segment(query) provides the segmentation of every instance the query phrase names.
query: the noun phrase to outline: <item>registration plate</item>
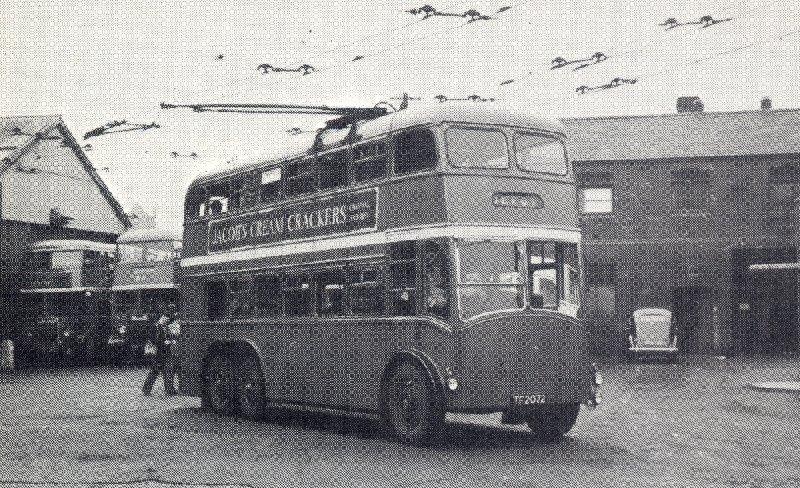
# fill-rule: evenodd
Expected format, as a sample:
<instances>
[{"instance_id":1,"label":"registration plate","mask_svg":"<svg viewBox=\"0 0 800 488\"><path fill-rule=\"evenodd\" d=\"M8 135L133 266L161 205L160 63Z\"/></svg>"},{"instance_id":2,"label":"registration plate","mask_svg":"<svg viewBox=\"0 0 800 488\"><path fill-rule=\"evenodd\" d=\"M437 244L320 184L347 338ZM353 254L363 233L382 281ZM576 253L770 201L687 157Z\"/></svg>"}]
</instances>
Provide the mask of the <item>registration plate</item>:
<instances>
[{"instance_id":1,"label":"registration plate","mask_svg":"<svg viewBox=\"0 0 800 488\"><path fill-rule=\"evenodd\" d=\"M545 396L540 394L533 394L531 395L512 395L511 399L513 404L518 405L526 405L545 404Z\"/></svg>"}]
</instances>

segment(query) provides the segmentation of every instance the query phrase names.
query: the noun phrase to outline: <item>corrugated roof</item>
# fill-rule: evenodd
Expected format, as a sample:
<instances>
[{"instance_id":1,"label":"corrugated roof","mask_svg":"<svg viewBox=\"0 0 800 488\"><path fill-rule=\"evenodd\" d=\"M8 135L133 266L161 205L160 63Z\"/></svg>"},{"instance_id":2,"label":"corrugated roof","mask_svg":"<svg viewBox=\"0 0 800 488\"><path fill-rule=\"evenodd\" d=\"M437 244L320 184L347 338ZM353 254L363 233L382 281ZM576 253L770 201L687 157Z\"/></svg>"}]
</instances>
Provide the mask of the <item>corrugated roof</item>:
<instances>
[{"instance_id":1,"label":"corrugated roof","mask_svg":"<svg viewBox=\"0 0 800 488\"><path fill-rule=\"evenodd\" d=\"M45 132L62 121L60 115L44 115L42 116L26 116L0 117L0 160L1 166L13 161L19 154L23 152L25 147L35 142L36 133ZM19 129L19 135L15 134L15 129Z\"/></svg>"},{"instance_id":2,"label":"corrugated roof","mask_svg":"<svg viewBox=\"0 0 800 488\"><path fill-rule=\"evenodd\" d=\"M87 240L71 239L55 239L53 240L46 240L34 242L30 246L30 251L64 251L85 250L107 252L114 252L116 247L112 244Z\"/></svg>"},{"instance_id":3,"label":"corrugated roof","mask_svg":"<svg viewBox=\"0 0 800 488\"><path fill-rule=\"evenodd\" d=\"M733 156L787 154L800 153L800 109L731 112L696 112L641 116L632 116L562 119L567 131L567 141L570 158L574 161L635 160L717 156Z\"/></svg>"}]
</instances>

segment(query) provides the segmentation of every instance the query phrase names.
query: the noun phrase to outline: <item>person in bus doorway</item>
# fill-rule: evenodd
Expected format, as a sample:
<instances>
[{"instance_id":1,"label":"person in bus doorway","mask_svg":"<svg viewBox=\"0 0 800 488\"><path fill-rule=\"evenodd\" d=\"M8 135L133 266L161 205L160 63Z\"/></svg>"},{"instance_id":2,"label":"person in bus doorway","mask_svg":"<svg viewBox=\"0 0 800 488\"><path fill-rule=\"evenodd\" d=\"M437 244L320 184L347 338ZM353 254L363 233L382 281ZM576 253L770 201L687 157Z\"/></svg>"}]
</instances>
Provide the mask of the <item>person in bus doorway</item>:
<instances>
[{"instance_id":1,"label":"person in bus doorway","mask_svg":"<svg viewBox=\"0 0 800 488\"><path fill-rule=\"evenodd\" d=\"M174 386L175 368L175 363L173 347L180 332L179 325L175 316L174 304L169 307L162 307L162 312L158 320L151 324L150 339L155 346L155 352L152 356L151 368L142 388L143 395L150 395L159 374L163 375L165 393L170 396L178 394Z\"/></svg>"}]
</instances>

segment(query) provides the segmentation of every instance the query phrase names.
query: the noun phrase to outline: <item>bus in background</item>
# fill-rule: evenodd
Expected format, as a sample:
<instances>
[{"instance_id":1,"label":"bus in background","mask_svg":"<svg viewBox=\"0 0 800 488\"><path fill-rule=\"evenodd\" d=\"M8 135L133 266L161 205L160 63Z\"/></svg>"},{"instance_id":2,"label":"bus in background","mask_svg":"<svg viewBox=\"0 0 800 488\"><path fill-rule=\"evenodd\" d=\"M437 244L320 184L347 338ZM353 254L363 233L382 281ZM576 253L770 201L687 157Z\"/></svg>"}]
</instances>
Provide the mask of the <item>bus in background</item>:
<instances>
[{"instance_id":1,"label":"bus in background","mask_svg":"<svg viewBox=\"0 0 800 488\"><path fill-rule=\"evenodd\" d=\"M184 307L180 348L180 383L183 394L201 397L203 406L227 414L260 417L269 405L323 407L380 415L399 438L410 443L427 443L440 432L447 412L483 413L502 412L504 423L526 424L542 439L555 440L572 428L581 405L599 402L599 377L587 359L584 326L577 320L581 290L578 214L573 174L567 160L562 125L521 112L484 105L440 105L409 108L342 128L329 125L307 153L221 172L194 180L186 195L181 288Z\"/></svg>"},{"instance_id":2,"label":"bus in background","mask_svg":"<svg viewBox=\"0 0 800 488\"><path fill-rule=\"evenodd\" d=\"M180 247L180 240L171 233L155 228L134 228L118 236L116 248L117 262L112 286L113 298L112 303L114 322L114 331L108 341L112 360L130 363L140 363L144 358L144 346L149 338L150 328L163 312L172 307L178 308L179 295L178 286Z\"/></svg>"},{"instance_id":3,"label":"bus in background","mask_svg":"<svg viewBox=\"0 0 800 488\"><path fill-rule=\"evenodd\" d=\"M91 364L103 359L111 322L110 291L114 261L114 244L82 240L61 239L41 241L31 244L25 277L26 287L21 290L30 311L29 321L18 324L14 336L21 362L29 364L38 363L58 364L67 363Z\"/></svg>"}]
</instances>

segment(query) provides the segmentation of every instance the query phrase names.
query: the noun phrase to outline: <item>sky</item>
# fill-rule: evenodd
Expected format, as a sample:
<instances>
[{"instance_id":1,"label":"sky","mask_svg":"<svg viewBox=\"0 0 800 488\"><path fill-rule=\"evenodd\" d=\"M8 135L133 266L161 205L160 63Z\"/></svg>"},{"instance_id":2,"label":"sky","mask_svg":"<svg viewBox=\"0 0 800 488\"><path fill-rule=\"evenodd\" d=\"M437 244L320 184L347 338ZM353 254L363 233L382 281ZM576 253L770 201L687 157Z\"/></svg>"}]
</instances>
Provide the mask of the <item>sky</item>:
<instances>
[{"instance_id":1,"label":"sky","mask_svg":"<svg viewBox=\"0 0 800 488\"><path fill-rule=\"evenodd\" d=\"M76 136L117 118L139 123L157 122L162 128L92 138L89 158L116 195L127 210L136 204L154 213L159 226L180 233L183 196L190 181L199 174L308 147L312 134L289 135L287 128L317 129L325 120L319 117L197 113L186 110L161 110L158 103L287 103L368 106L406 92L427 102L440 93L452 98L476 94L547 116L564 117L674 113L677 96L699 95L708 111L756 110L762 97L771 97L774 108L799 108L800 1L669 1L425 0L440 11L463 12L472 8L495 18L467 24L461 18L435 17L422 21L405 11L424 2L400 1L306 0L217 2L204 0L166 2L105 0L63 2L23 0L2 0L0 11L0 115L60 114ZM600 51L610 59L580 71L549 69L552 58L581 59ZM658 25L670 16L686 22L705 16L734 19L708 28L688 26L667 30ZM305 77L297 73L262 74L255 68L262 63L293 68L307 62L319 70ZM615 77L638 79L636 84L578 96L575 87L603 85ZM173 150L181 154L198 153L199 158L169 156ZM513 8L494 16L504 5Z\"/></svg>"}]
</instances>

